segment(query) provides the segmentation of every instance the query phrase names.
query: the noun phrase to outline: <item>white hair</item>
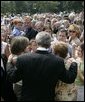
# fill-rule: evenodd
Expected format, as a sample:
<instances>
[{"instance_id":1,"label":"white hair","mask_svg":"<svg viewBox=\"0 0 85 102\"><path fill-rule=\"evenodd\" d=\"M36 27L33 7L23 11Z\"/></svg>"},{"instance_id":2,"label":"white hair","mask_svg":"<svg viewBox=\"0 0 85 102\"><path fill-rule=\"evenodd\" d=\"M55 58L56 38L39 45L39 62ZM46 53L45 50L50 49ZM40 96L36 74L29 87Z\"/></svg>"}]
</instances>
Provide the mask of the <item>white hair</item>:
<instances>
[{"instance_id":1,"label":"white hair","mask_svg":"<svg viewBox=\"0 0 85 102\"><path fill-rule=\"evenodd\" d=\"M40 47L41 46L47 48L49 48L51 43L51 37L49 33L44 31L40 32L36 35L36 41Z\"/></svg>"}]
</instances>

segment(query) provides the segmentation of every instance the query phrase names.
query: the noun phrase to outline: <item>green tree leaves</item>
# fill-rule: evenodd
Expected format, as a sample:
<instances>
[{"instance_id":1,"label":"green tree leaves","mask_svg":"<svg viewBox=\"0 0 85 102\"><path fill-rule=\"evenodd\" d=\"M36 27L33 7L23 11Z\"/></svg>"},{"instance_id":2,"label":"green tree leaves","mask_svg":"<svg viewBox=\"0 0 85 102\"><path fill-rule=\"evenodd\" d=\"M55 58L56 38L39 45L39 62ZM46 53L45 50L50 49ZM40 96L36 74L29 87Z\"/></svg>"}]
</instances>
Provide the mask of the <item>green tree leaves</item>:
<instances>
[{"instance_id":1,"label":"green tree leaves","mask_svg":"<svg viewBox=\"0 0 85 102\"><path fill-rule=\"evenodd\" d=\"M33 14L34 13L38 13L36 12L40 13L47 12L51 12L55 13L61 11L72 11L72 10L76 11L80 11L84 9L84 1L1 1L1 12L4 13L10 13L8 12L13 13L20 13L24 12Z\"/></svg>"}]
</instances>

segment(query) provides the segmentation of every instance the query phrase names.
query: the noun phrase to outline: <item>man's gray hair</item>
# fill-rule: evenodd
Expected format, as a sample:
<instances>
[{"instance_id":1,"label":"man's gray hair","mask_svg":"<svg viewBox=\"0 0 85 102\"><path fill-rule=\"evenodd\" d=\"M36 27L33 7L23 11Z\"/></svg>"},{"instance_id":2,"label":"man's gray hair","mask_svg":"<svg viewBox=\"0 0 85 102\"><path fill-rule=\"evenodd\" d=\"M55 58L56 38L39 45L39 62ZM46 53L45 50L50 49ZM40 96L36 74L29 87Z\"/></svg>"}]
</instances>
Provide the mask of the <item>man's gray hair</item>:
<instances>
[{"instance_id":1,"label":"man's gray hair","mask_svg":"<svg viewBox=\"0 0 85 102\"><path fill-rule=\"evenodd\" d=\"M49 33L44 31L40 32L36 35L36 41L40 47L41 46L47 48L49 48L51 43L51 37Z\"/></svg>"}]
</instances>

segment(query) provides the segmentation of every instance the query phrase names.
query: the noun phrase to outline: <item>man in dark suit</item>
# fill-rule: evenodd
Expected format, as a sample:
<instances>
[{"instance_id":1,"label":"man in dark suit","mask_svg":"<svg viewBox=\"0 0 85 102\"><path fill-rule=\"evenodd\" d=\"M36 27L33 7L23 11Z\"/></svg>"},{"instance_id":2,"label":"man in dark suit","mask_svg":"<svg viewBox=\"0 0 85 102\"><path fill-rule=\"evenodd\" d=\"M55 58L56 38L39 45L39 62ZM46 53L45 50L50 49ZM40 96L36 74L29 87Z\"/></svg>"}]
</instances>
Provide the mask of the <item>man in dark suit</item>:
<instances>
[{"instance_id":1,"label":"man in dark suit","mask_svg":"<svg viewBox=\"0 0 85 102\"><path fill-rule=\"evenodd\" d=\"M28 38L30 40L35 38L38 32L32 28L32 24L31 20L29 16L28 16L24 18L24 29L25 35L24 36Z\"/></svg>"},{"instance_id":2,"label":"man in dark suit","mask_svg":"<svg viewBox=\"0 0 85 102\"><path fill-rule=\"evenodd\" d=\"M50 47L51 37L50 39L50 34L46 32L39 32L36 37L36 42L38 43L38 47L36 52L34 53L29 53L19 56L16 63L16 68L9 68L8 73L8 77L10 80L10 81L14 83L18 81L22 80L22 95L21 100L24 101L40 101L38 100L50 101L54 100L55 92L55 86L58 81L59 80L60 80L66 83L70 83L69 84L74 82L77 75L77 66L76 62L73 62L70 67L69 70L66 70L63 59L54 55L50 53L49 54L48 48Z\"/></svg>"}]
</instances>

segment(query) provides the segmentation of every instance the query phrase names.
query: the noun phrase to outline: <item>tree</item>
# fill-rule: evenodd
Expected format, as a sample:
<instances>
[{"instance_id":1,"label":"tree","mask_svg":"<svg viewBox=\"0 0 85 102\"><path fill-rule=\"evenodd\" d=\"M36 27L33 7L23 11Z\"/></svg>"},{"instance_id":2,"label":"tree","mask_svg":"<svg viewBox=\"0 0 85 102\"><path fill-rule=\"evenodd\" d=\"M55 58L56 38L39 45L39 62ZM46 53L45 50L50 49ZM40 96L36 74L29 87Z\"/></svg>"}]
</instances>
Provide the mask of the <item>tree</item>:
<instances>
[{"instance_id":1,"label":"tree","mask_svg":"<svg viewBox=\"0 0 85 102\"><path fill-rule=\"evenodd\" d=\"M20 13L24 12L33 14L38 12L39 13L46 12L50 12L54 13L62 11L68 11L69 12L73 10L76 11L80 11L84 9L84 1L1 1L1 12L4 13L9 13L7 12L14 13Z\"/></svg>"},{"instance_id":2,"label":"tree","mask_svg":"<svg viewBox=\"0 0 85 102\"><path fill-rule=\"evenodd\" d=\"M9 9L9 11L12 13L16 13L16 6L14 1L10 1L9 6L10 11Z\"/></svg>"}]
</instances>

